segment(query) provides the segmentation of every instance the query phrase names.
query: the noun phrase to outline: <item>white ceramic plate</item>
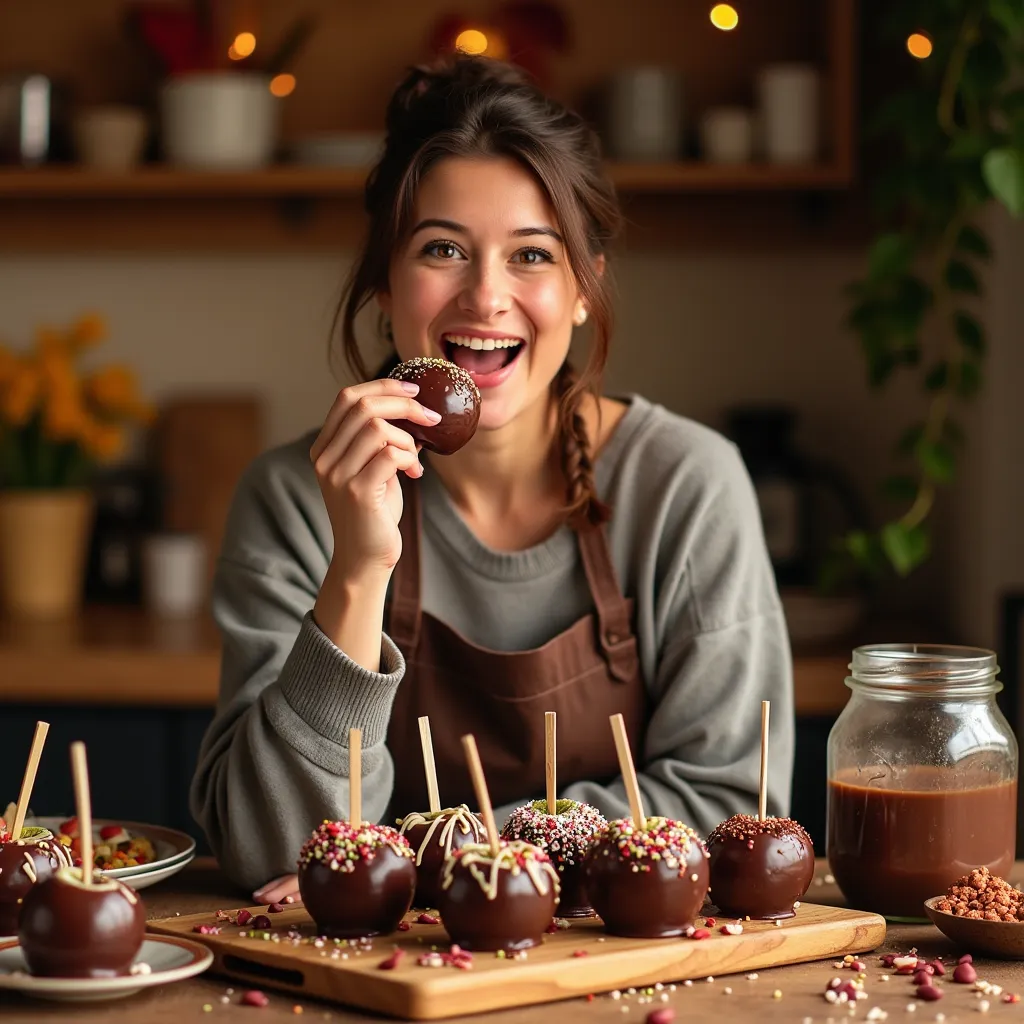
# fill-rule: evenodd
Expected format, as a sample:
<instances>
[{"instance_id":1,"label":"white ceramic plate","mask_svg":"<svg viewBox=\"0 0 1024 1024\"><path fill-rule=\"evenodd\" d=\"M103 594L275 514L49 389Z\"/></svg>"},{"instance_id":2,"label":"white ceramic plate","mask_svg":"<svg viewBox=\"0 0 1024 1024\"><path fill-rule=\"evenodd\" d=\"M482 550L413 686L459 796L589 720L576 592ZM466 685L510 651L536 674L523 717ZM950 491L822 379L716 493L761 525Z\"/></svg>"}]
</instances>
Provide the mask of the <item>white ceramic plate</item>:
<instances>
[{"instance_id":1,"label":"white ceramic plate","mask_svg":"<svg viewBox=\"0 0 1024 1024\"><path fill-rule=\"evenodd\" d=\"M196 842L185 833L160 826L128 821L114 821L96 818L93 823L95 831L109 824L120 824L129 834L148 838L154 845L156 858L152 863L103 871L109 877L132 883L134 888L143 887L133 882L139 876L167 868L176 864L183 868L195 855ZM60 825L67 818L53 817L35 817L28 823L48 829L56 835ZM151 880L144 885L150 885L155 883Z\"/></svg>"},{"instance_id":2,"label":"white ceramic plate","mask_svg":"<svg viewBox=\"0 0 1024 1024\"><path fill-rule=\"evenodd\" d=\"M29 974L20 948L16 941L0 944L0 988L18 991L31 996L65 1002L91 1002L126 997L143 989L189 978L205 971L213 961L213 953L207 948L192 941L176 937L150 935L144 941L135 962L143 962L149 965L152 973L113 978L92 979L35 977Z\"/></svg>"}]
</instances>

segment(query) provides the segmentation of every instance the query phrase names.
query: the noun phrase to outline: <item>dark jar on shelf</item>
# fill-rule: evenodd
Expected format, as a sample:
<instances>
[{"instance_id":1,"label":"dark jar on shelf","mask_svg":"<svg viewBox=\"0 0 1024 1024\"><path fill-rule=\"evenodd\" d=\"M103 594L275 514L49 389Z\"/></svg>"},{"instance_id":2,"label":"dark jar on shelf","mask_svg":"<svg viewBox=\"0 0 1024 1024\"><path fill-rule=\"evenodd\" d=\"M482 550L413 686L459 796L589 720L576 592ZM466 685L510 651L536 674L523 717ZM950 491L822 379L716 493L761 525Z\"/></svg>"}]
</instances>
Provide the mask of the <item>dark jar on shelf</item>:
<instances>
[{"instance_id":1,"label":"dark jar on shelf","mask_svg":"<svg viewBox=\"0 0 1024 1024\"><path fill-rule=\"evenodd\" d=\"M985 866L1004 878L1015 860L1018 752L1014 733L994 700L1001 687L995 653L979 648L910 644L860 646L854 652L847 683L853 694L831 730L828 743L827 855L832 873L850 905L898 920L923 920L925 899L944 893L953 882L974 868Z\"/></svg>"}]
</instances>

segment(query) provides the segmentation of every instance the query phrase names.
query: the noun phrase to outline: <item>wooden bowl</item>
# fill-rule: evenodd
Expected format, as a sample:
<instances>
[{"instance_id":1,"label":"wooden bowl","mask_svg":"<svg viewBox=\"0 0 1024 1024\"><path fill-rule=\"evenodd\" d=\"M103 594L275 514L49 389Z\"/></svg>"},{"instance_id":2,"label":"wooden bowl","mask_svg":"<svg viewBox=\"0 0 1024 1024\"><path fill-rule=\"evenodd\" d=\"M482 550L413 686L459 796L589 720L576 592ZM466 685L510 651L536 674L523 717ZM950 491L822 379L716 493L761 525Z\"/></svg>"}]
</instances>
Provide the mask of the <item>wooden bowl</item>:
<instances>
[{"instance_id":1,"label":"wooden bowl","mask_svg":"<svg viewBox=\"0 0 1024 1024\"><path fill-rule=\"evenodd\" d=\"M1024 923L991 921L961 917L936 909L935 904L944 897L936 896L925 901L924 906L928 916L938 929L965 952L973 955L985 954L998 959L1024 960Z\"/></svg>"}]
</instances>

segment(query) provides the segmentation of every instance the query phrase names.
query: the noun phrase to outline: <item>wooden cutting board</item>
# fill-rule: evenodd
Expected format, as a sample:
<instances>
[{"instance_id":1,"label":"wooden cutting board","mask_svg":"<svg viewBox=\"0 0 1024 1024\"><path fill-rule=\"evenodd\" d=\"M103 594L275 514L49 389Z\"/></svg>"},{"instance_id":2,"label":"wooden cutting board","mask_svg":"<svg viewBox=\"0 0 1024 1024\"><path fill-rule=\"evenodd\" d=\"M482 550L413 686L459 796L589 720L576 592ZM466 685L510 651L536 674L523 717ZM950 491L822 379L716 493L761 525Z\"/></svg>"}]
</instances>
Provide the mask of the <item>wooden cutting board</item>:
<instances>
[{"instance_id":1,"label":"wooden cutting board","mask_svg":"<svg viewBox=\"0 0 1024 1024\"><path fill-rule=\"evenodd\" d=\"M447 952L450 943L441 925L417 925L415 912L407 916L411 930L372 940L372 948L338 947L330 939L320 948L312 944L315 929L304 909L296 908L271 916L270 938L244 936L238 927L216 921L213 912L148 922L151 932L183 936L207 944L216 955L212 971L256 985L280 989L408 1019L429 1020L558 1000L594 993L757 970L780 965L868 952L885 941L885 920L875 914L803 903L795 916L778 927L765 922L746 922L741 936L723 935L715 925L708 939L633 940L604 935L599 919L572 922L570 928L547 935L544 946L530 950L524 960L500 959L493 953L475 953L471 969L419 966L416 960L432 948ZM378 966L398 946L406 952L395 970L381 970ZM195 926L222 924L220 935L194 934ZM299 931L299 945L286 938L289 931ZM252 914L266 913L264 907L251 907Z\"/></svg>"}]
</instances>

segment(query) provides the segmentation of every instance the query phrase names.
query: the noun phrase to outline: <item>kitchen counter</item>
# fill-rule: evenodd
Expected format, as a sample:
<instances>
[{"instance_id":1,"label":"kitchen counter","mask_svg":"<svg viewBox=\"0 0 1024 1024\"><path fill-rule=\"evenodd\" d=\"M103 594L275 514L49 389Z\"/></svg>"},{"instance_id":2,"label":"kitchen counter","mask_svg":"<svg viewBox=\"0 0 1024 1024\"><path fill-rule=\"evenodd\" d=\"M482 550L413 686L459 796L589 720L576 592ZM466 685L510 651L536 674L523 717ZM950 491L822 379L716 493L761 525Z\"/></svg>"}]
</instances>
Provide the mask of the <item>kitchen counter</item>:
<instances>
[{"instance_id":1,"label":"kitchen counter","mask_svg":"<svg viewBox=\"0 0 1024 1024\"><path fill-rule=\"evenodd\" d=\"M514 1009L452 1020L508 1024L594 1024L617 1021L642 1024L649 1011L666 1005L675 1008L677 1022L717 1024L729 1020L801 1022L850 1019L846 1010L831 1006L822 996L830 979L838 973L830 960L762 970L753 981L744 974L718 977L670 992L668 1002L637 1005L635 997L615 1000L606 995ZM207 975L144 992L126 999L89 1005L63 1005L32 1001L22 996L0 993L0 1018L43 1024L47 1022L175 1022L231 1020L255 1020L264 1024L295 1020L299 1013L306 1022L329 1020L344 1024L385 1019L268 989L270 1004L251 1018L254 1009L238 1005L243 984ZM970 986L953 984L948 974L943 985L944 998L938 1003L916 1002L911 979L888 972L877 960L881 952L907 952L912 946L929 959L939 954L948 962L962 953L931 925L890 925L885 946L862 958L867 965L865 987L870 997L858 1003L856 1019L866 1020L873 1006L887 1012L890 1020L932 1022L940 1012L948 1022L978 1019L980 1001ZM211 858L200 858L180 875L143 893L149 917L156 918L246 905L246 895L233 890ZM1018 962L998 962L978 956L973 960L980 978L1003 987L1004 993L1024 992L1024 965ZM827 865L819 860L808 901L842 905L836 885L824 882ZM991 1019L1020 1019L1024 1003L1013 1006L1002 1003L1002 996L989 996ZM1024 880L1024 862L1017 862L1009 880ZM907 1013L909 1003L917 1003L913 1015Z\"/></svg>"}]
</instances>

